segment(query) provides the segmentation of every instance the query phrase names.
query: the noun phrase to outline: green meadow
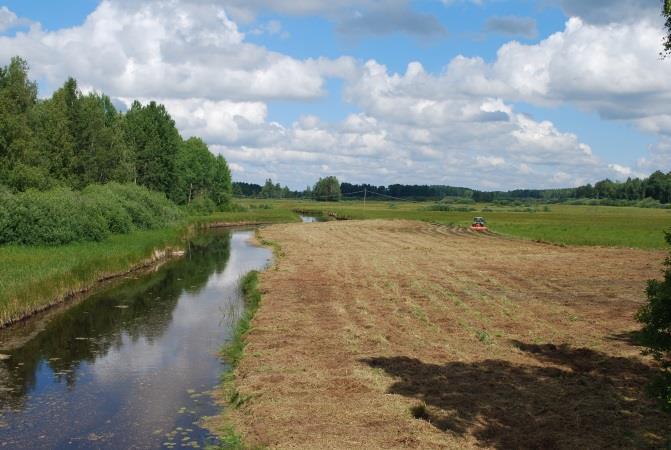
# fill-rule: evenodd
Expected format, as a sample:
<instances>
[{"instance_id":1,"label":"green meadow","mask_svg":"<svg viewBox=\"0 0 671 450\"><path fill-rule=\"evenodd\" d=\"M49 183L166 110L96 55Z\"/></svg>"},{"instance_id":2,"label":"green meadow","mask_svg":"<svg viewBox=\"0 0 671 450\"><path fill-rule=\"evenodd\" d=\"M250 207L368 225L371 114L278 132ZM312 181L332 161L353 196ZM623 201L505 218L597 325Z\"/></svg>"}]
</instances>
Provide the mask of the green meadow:
<instances>
[{"instance_id":1,"label":"green meadow","mask_svg":"<svg viewBox=\"0 0 671 450\"><path fill-rule=\"evenodd\" d=\"M485 216L491 230L500 234L567 245L592 245L660 249L665 248L664 231L671 227L671 209L570 205L499 206L490 204L447 205L452 211L432 211L437 204L432 202L399 202L359 201L324 202L280 200L239 200L241 205L254 208L262 204L278 212L297 210L332 212L344 218L357 219L399 219L420 220L449 225L469 226L474 216Z\"/></svg>"}]
</instances>

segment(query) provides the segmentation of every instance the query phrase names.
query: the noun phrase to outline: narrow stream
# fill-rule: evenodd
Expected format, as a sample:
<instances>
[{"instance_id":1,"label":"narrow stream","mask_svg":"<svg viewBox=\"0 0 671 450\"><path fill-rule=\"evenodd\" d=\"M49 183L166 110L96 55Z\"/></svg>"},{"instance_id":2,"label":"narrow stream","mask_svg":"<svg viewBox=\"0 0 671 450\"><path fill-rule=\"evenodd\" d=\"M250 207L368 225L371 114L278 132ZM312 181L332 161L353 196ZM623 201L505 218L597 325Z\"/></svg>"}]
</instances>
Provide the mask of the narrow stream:
<instances>
[{"instance_id":1,"label":"narrow stream","mask_svg":"<svg viewBox=\"0 0 671 450\"><path fill-rule=\"evenodd\" d=\"M33 449L88 448L130 449L143 448L198 448L217 441L199 424L202 417L216 414L219 410L208 393L217 385L224 367L217 353L229 337L244 306L239 289L239 280L247 271L265 268L271 257L269 250L250 245L251 231L212 231L193 239L185 257L171 261L154 271L115 283L69 308L0 332L0 405L0 447Z\"/></svg>"},{"instance_id":2,"label":"narrow stream","mask_svg":"<svg viewBox=\"0 0 671 450\"><path fill-rule=\"evenodd\" d=\"M303 223L313 223L321 221L317 217L300 215L299 217L300 217Z\"/></svg>"}]
</instances>

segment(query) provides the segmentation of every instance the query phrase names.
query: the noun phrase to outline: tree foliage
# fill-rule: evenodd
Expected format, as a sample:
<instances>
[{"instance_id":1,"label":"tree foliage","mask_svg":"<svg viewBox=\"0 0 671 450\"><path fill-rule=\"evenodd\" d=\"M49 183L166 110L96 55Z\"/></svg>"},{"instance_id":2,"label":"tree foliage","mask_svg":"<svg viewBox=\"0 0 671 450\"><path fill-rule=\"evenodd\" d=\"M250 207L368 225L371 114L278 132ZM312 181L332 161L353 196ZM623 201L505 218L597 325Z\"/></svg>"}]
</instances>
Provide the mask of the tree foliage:
<instances>
[{"instance_id":1,"label":"tree foliage","mask_svg":"<svg viewBox=\"0 0 671 450\"><path fill-rule=\"evenodd\" d=\"M96 93L84 94L79 90L76 80L70 78L49 98L41 100L37 98L37 85L28 78L28 63L16 56L6 67L0 67L0 182L15 192L23 192L29 189L46 190L58 187L80 190L91 184L134 182L151 190L162 192L170 199L182 204L204 199L216 208L224 208L231 198L231 174L223 157L213 155L202 140L195 138L183 141L172 119L163 105L152 102L146 105L135 101L127 113L118 112L109 97Z\"/></svg>"},{"instance_id":2,"label":"tree foliage","mask_svg":"<svg viewBox=\"0 0 671 450\"><path fill-rule=\"evenodd\" d=\"M341 187L338 179L334 176L330 176L325 178L320 178L313 188L313 195L316 201L339 201L341 198Z\"/></svg>"},{"instance_id":3,"label":"tree foliage","mask_svg":"<svg viewBox=\"0 0 671 450\"><path fill-rule=\"evenodd\" d=\"M152 102L145 106L135 101L126 115L126 134L128 142L135 152L136 182L150 189L166 193L171 198L175 198L176 159L181 143L181 139L173 121L163 105Z\"/></svg>"},{"instance_id":4,"label":"tree foliage","mask_svg":"<svg viewBox=\"0 0 671 450\"><path fill-rule=\"evenodd\" d=\"M641 342L656 359L661 362L663 370L662 376L655 380L652 387L654 393L663 403L667 409L671 410L671 254L664 262L663 281L649 280L646 292L648 301L638 312L637 318L644 326L639 336ZM671 231L666 233L666 241L671 245Z\"/></svg>"},{"instance_id":5,"label":"tree foliage","mask_svg":"<svg viewBox=\"0 0 671 450\"><path fill-rule=\"evenodd\" d=\"M278 199L285 198L294 197L295 193L291 192L287 186L283 187L278 183L273 183L272 179L268 178L263 185L257 195L262 198L274 198ZM248 188L252 185L248 185Z\"/></svg>"}]
</instances>

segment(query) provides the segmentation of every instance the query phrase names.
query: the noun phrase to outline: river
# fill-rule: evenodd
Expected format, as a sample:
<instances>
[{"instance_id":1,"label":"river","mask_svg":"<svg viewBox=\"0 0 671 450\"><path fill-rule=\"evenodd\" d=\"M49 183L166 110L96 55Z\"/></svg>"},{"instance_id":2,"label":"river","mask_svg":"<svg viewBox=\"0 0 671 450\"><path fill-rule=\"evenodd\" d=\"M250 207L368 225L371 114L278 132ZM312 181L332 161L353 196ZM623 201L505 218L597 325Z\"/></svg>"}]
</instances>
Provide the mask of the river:
<instances>
[{"instance_id":1,"label":"river","mask_svg":"<svg viewBox=\"0 0 671 450\"><path fill-rule=\"evenodd\" d=\"M201 418L216 414L220 411L208 393L218 384L225 367L217 353L231 335L235 324L245 305L239 289L239 279L250 270L262 270L270 262L271 252L248 243L253 231L219 231L205 232L191 241L184 257L170 261L149 273L137 274L103 288L70 306L0 332L0 447L33 449L88 448L130 449L137 448L200 448L217 440L201 425Z\"/></svg>"}]
</instances>

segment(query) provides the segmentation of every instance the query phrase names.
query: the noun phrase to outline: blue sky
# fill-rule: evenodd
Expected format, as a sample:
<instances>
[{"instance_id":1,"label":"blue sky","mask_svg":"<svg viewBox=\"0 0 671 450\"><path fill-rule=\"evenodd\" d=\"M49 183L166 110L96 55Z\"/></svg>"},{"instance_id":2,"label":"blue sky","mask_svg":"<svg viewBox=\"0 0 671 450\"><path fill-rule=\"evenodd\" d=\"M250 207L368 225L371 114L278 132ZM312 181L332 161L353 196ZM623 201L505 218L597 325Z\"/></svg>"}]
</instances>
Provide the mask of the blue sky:
<instances>
[{"instance_id":1,"label":"blue sky","mask_svg":"<svg viewBox=\"0 0 671 450\"><path fill-rule=\"evenodd\" d=\"M11 0L0 3L15 21L3 27L0 14L0 34L5 36L0 64L16 53L28 58L43 95L47 95L69 75L75 76L84 89L104 90L120 104L132 98L165 100L184 134L204 134L214 152L223 153L231 163L236 178L259 182L269 175L296 188L332 172L349 181L383 183L406 182L463 184L487 188L543 187L641 175L658 168L669 171L665 105L648 105L640 101L621 100L623 94L636 98L636 90L622 88L624 79L643 94L664 88L664 82L653 79L648 87L634 81L657 69L662 77L670 63L647 57L631 63L631 74L616 74L617 60L609 67L607 58L622 52L640 53L642 44L625 49L599 47L589 37L591 33L627 34L660 33L654 11L622 1L609 2L609 11L621 9L621 19L601 23L600 1L591 9L578 0L516 1L380 1L344 2L342 7L321 5L319 1L295 2L220 0L207 5L224 15L219 23L202 14L202 1L157 0L148 2L77 0L65 2ZM194 46L191 53L207 55L186 65L204 76L216 76L215 68L196 65L212 57L227 70L229 57L236 76L245 71L281 80L275 86L258 88L225 83L220 89L183 91L180 86L143 83L144 79L128 82L120 72L105 78L95 66L77 58L59 42L76 42L77 52L101 55L101 48L113 56L98 63L142 64L146 61L128 56L144 45L160 59L159 71L172 71L168 47L178 39L185 47L194 41L186 36L204 27L215 35L230 36L220 43ZM492 126L479 119L461 124L458 111L496 109L510 118L509 125ZM160 44L151 47L151 33L127 40L149 7ZM483 62L479 72L455 78L446 67L462 57ZM114 41L97 43L114 21L122 25ZM192 23L178 33L170 11L178 11ZM588 58L571 62L577 48L596 52ZM405 73L414 61L423 66L419 78ZM463 88L481 75L489 81L474 90ZM66 58L49 61L49 46L66 53ZM425 114L433 110L445 115L445 126ZM289 79L296 74L296 84L282 88L287 79L286 64L292 65ZM524 79L525 52L535 73ZM496 56L502 47L513 49L511 59ZM359 119L368 124L365 131L350 129ZM596 59L604 64L590 67L587 75L580 69ZM526 92L538 80L546 80L541 90ZM591 84L590 73L594 74L594 94L580 88ZM567 28L570 17L577 17L577 31ZM556 32L563 41L563 47L549 42ZM473 174L486 173L487 180L473 180ZM254 61L241 61L245 54L254 54ZM583 79L582 86L572 86L574 79ZM427 105L419 113L415 105ZM313 60L327 61L317 67ZM463 134L464 126L475 131Z\"/></svg>"}]
</instances>

